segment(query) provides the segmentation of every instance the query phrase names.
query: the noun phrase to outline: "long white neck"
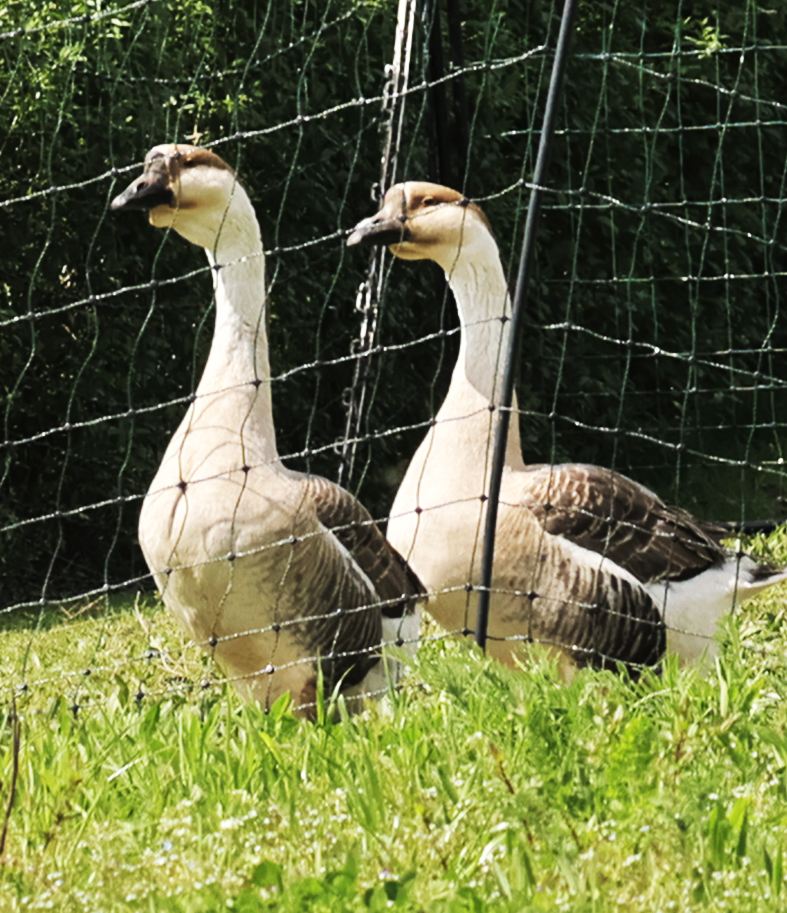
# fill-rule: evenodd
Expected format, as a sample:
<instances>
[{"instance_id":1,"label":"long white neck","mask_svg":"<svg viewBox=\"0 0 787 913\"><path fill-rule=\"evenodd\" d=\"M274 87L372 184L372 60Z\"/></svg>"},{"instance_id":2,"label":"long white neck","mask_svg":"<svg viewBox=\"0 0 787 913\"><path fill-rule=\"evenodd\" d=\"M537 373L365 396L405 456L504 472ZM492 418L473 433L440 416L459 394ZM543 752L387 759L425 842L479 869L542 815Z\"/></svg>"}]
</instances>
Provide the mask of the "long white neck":
<instances>
[{"instance_id":1,"label":"long white neck","mask_svg":"<svg viewBox=\"0 0 787 913\"><path fill-rule=\"evenodd\" d=\"M272 415L268 346L266 323L265 262L259 227L253 208L245 193L238 187L227 210L221 214L221 221L216 240L211 247L204 245L212 269L215 295L215 330L208 359L197 390L197 411L201 401L207 405L217 395L229 395L238 403L232 412L248 431L253 432L258 444L263 446L268 457L274 459L277 455Z\"/></svg>"},{"instance_id":2,"label":"long white neck","mask_svg":"<svg viewBox=\"0 0 787 913\"><path fill-rule=\"evenodd\" d=\"M464 249L451 264L444 264L448 281L454 295L459 313L461 329L460 351L448 394L440 412L440 418L459 418L461 414L457 409L467 408L469 387L479 399L489 404L499 405L509 346L512 308L507 285L497 247L491 235L487 235L483 242ZM508 449L512 460L521 461L521 450L517 414L515 410L510 419ZM518 409L515 394L511 408Z\"/></svg>"}]
</instances>

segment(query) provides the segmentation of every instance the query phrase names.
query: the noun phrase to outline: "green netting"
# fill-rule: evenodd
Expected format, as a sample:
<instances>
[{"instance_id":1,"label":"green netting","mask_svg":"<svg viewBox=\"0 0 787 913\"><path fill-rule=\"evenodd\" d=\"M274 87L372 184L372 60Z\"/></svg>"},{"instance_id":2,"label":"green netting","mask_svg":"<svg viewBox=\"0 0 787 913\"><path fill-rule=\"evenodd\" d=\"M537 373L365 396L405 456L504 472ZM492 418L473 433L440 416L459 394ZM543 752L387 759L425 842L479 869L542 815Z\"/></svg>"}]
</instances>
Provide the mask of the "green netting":
<instances>
[{"instance_id":1,"label":"green netting","mask_svg":"<svg viewBox=\"0 0 787 913\"><path fill-rule=\"evenodd\" d=\"M11 2L0 18L0 203L3 438L0 478L1 613L49 612L99 595L152 589L135 537L139 504L201 371L212 328L210 281L202 253L135 220L110 216L107 203L132 178L149 146L170 140L209 144L238 170L256 204L269 257L274 404L280 451L290 466L338 477L346 433L360 437L348 486L384 521L405 467L445 391L458 346L455 315L439 269L387 263L369 366L359 382L354 370L362 317L353 305L369 264L343 244L347 229L372 211L388 127L383 103L396 41L396 2L213 2L148 0L134 4ZM783 13L747 4L609 3L580 6L538 242L521 369L520 406L526 460L581 460L614 467L705 517L729 520L782 517L786 326L783 313L787 47L781 40ZM560 9L545 4L465 1L418 6L395 178L426 178L454 185L482 203L514 275ZM361 421L348 431L347 404L362 395Z\"/></svg>"}]
</instances>

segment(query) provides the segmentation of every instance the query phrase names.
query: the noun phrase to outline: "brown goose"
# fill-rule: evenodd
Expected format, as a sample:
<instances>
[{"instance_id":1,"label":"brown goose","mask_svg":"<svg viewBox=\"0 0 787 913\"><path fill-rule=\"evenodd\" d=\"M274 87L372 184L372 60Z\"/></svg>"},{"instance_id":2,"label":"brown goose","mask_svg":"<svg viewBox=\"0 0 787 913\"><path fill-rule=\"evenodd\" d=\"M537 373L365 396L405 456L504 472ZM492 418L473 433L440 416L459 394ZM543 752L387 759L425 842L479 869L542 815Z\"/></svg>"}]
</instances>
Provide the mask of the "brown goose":
<instances>
[{"instance_id":1,"label":"brown goose","mask_svg":"<svg viewBox=\"0 0 787 913\"><path fill-rule=\"evenodd\" d=\"M313 715L320 666L328 690L339 684L348 696L384 690L389 676L398 670L380 660L381 643L416 644L420 615L413 599L420 586L395 550L389 546L365 509L347 492L328 480L288 470L279 460L273 423L266 323L265 264L259 226L251 202L232 169L212 151L185 145L160 145L148 152L143 174L111 203L114 210L143 209L154 226L172 229L206 251L214 279L216 322L210 353L194 399L164 455L141 512L138 539L164 601L191 638L211 650L240 694L268 707L284 692L290 692L297 712Z\"/></svg>"},{"instance_id":2,"label":"brown goose","mask_svg":"<svg viewBox=\"0 0 787 913\"><path fill-rule=\"evenodd\" d=\"M666 505L648 489L610 470L582 464L526 466L523 461L517 421L510 422L497 532L488 650L509 663L531 639L557 646L579 665L620 661L636 664L657 662L666 648L690 662L715 649L713 637L719 619L741 601L787 577L785 573L723 548L723 530ZM404 555L429 591L429 609L446 629L468 632L475 625L476 599L472 588L479 583L486 496L497 416L493 406L501 388L509 336L511 306L506 281L489 223L480 208L449 188L427 183L409 182L391 187L378 214L358 224L346 243L385 244L400 259L432 259L444 269L459 309L461 328L460 352L445 402L407 470L391 511L387 538Z\"/></svg>"}]
</instances>

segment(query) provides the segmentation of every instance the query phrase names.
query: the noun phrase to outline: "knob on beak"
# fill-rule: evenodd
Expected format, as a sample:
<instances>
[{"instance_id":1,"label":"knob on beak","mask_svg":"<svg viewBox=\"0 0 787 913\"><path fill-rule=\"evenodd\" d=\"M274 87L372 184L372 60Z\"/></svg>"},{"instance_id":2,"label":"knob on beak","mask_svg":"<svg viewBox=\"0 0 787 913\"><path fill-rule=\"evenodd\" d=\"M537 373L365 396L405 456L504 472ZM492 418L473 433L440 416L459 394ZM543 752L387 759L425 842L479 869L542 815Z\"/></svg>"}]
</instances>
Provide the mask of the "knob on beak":
<instances>
[{"instance_id":1,"label":"knob on beak","mask_svg":"<svg viewBox=\"0 0 787 913\"><path fill-rule=\"evenodd\" d=\"M152 160L147 166L143 174L130 184L126 190L112 200L110 208L114 211L135 209L149 210L163 204L172 205L174 197L169 185L170 180L164 156Z\"/></svg>"}]
</instances>

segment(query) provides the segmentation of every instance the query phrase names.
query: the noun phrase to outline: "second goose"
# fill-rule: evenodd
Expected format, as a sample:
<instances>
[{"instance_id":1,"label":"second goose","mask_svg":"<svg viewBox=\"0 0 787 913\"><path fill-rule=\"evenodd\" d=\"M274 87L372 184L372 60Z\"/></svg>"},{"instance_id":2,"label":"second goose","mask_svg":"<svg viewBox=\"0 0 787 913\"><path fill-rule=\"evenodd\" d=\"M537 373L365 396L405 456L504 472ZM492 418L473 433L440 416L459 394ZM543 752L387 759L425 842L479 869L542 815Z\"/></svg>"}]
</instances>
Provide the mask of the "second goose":
<instances>
[{"instance_id":1,"label":"second goose","mask_svg":"<svg viewBox=\"0 0 787 913\"><path fill-rule=\"evenodd\" d=\"M636 665L657 663L666 648L690 662L715 649L716 623L738 603L786 577L786 573L725 549L721 542L724 530L664 504L654 493L618 473L590 465L525 466L515 413L509 431L500 502L487 650L509 664L534 640L558 649L577 666L623 662ZM387 538L409 562L429 591L428 609L448 631L471 633L475 624L488 484L510 326L511 304L497 246L483 211L451 188L420 182L408 182L391 187L378 214L358 224L346 243L388 245L395 256L408 260L431 259L443 267L461 316L461 344L448 393L425 439L411 461L392 508Z\"/></svg>"}]
</instances>

